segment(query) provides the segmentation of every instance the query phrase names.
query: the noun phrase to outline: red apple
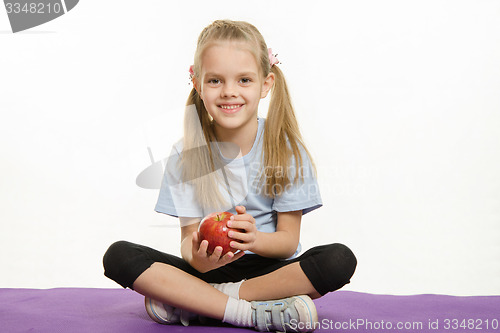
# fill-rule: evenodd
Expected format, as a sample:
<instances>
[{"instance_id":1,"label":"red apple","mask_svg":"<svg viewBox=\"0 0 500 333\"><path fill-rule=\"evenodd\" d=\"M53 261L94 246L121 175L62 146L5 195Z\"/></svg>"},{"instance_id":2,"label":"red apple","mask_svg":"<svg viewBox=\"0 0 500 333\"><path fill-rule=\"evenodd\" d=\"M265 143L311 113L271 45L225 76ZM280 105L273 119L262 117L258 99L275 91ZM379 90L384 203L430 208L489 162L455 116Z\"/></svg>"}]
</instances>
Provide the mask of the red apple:
<instances>
[{"instance_id":1,"label":"red apple","mask_svg":"<svg viewBox=\"0 0 500 333\"><path fill-rule=\"evenodd\" d=\"M228 238L228 232L231 230L236 230L238 229L228 228L227 223L233 214L228 212L218 212L210 214L204 218L201 222L199 226L199 230L200 240L208 240L208 246L207 253L212 254L216 246L221 246L223 250L221 255L224 255L228 252L233 252L238 251L231 247L230 242L234 239Z\"/></svg>"}]
</instances>

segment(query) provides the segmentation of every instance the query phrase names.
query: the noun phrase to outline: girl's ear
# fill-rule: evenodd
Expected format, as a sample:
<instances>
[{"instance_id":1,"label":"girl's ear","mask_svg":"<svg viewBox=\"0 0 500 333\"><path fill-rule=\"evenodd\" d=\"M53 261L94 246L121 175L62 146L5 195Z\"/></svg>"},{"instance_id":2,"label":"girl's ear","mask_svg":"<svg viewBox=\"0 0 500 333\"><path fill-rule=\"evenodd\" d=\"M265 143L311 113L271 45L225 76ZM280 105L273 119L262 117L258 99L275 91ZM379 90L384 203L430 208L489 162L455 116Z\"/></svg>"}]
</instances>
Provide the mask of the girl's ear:
<instances>
[{"instance_id":1,"label":"girl's ear","mask_svg":"<svg viewBox=\"0 0 500 333\"><path fill-rule=\"evenodd\" d=\"M193 85L201 99L202 99L201 91L201 87L199 81L195 78L197 77L193 76L192 81Z\"/></svg>"},{"instance_id":2,"label":"girl's ear","mask_svg":"<svg viewBox=\"0 0 500 333\"><path fill-rule=\"evenodd\" d=\"M274 73L270 72L264 80L262 87L261 94L261 98L265 98L271 89L273 85L275 80L275 76Z\"/></svg>"}]
</instances>

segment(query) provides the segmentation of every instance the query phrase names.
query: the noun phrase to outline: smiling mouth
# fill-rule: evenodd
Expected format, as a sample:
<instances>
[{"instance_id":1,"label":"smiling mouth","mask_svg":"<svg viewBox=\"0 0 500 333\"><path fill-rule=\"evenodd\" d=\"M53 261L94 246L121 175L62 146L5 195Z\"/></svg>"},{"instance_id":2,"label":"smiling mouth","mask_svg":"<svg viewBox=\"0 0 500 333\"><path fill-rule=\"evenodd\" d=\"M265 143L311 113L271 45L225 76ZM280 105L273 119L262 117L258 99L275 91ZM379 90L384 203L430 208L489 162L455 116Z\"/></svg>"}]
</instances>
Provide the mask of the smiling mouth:
<instances>
[{"instance_id":1,"label":"smiling mouth","mask_svg":"<svg viewBox=\"0 0 500 333\"><path fill-rule=\"evenodd\" d=\"M219 105L220 108L227 110L233 110L238 108L242 106L242 104L237 104L239 105Z\"/></svg>"},{"instance_id":2,"label":"smiling mouth","mask_svg":"<svg viewBox=\"0 0 500 333\"><path fill-rule=\"evenodd\" d=\"M243 105L244 104L234 104L228 105L230 104L226 104L224 105L218 105L218 106L222 113L229 115L235 114L239 112L242 109Z\"/></svg>"}]
</instances>

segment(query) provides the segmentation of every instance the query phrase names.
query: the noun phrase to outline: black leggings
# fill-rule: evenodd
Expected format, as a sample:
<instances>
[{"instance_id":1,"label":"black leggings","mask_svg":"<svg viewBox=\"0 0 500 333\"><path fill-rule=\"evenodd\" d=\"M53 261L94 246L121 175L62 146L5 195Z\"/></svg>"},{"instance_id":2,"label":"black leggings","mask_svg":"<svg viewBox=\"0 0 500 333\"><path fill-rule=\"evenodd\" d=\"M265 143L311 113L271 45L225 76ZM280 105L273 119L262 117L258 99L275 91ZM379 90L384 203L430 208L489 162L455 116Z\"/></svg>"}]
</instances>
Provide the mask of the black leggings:
<instances>
[{"instance_id":1,"label":"black leggings","mask_svg":"<svg viewBox=\"0 0 500 333\"><path fill-rule=\"evenodd\" d=\"M291 263L299 262L300 266L318 293L322 295L340 288L349 283L357 264L356 258L350 249L344 245L337 243L315 247L310 249L298 257L290 260L282 260L262 257L254 254L246 254L241 258L231 263L214 270L204 273L200 273L189 265L186 261L181 258L152 249L148 247L124 241L118 241L110 246L104 256L103 261L106 276L124 287L133 289L133 283L139 276L155 262L165 263L176 267L207 282L213 283L232 282L237 282L243 279L248 279L269 273Z\"/></svg>"}]
</instances>

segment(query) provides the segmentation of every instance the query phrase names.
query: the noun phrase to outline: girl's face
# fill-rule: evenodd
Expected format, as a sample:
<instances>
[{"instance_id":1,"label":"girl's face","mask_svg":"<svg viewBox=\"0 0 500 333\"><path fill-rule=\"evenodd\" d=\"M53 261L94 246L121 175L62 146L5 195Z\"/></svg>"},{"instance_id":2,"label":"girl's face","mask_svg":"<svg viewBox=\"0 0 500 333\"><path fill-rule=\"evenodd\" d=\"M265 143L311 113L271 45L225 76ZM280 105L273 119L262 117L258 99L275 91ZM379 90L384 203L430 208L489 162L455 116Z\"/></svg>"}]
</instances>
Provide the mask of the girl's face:
<instances>
[{"instance_id":1,"label":"girl's face","mask_svg":"<svg viewBox=\"0 0 500 333\"><path fill-rule=\"evenodd\" d=\"M259 67L253 55L248 49L249 45L244 42L236 42L227 41L216 43L208 47L204 52L201 59L201 66L200 81L194 80L194 84L208 112L213 118L217 125L225 129L239 129L250 123L256 119L260 99L266 97L274 82L274 74L270 73L267 77L263 78Z\"/></svg>"}]
</instances>

